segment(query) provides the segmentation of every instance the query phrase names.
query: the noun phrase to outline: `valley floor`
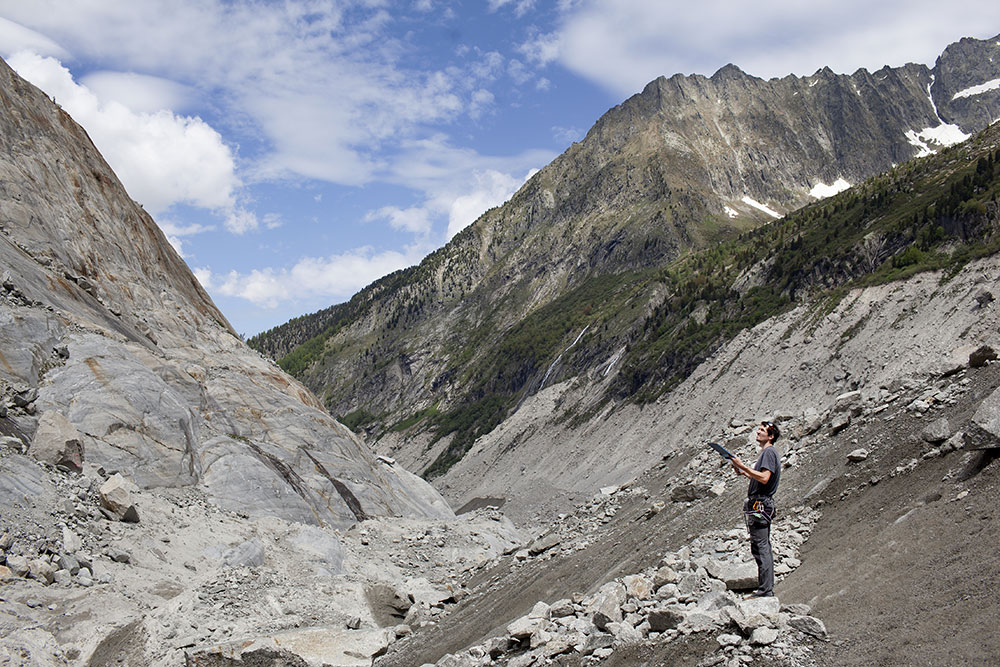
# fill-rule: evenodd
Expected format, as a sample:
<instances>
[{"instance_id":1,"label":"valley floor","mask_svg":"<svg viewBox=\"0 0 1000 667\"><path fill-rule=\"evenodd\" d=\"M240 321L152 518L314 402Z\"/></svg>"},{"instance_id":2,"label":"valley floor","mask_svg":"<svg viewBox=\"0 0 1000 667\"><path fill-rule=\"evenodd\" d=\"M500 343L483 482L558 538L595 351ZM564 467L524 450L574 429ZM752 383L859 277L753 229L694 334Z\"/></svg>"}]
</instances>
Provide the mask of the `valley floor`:
<instances>
[{"instance_id":1,"label":"valley floor","mask_svg":"<svg viewBox=\"0 0 1000 667\"><path fill-rule=\"evenodd\" d=\"M905 389L883 409L858 415L847 428L833 436L827 423L798 451L795 466L785 469L778 500L784 511L775 526L776 535L787 529L791 507L813 507L820 515L798 556L802 563L780 581L775 591L783 605L804 604L827 625L828 641L806 641L807 657L788 656L783 664L854 665L994 665L1000 656L1000 635L993 626L1000 610L994 582L1000 581L1000 525L996 500L1000 486L1000 463L990 457L995 450L966 450L928 444L923 434L930 423L946 419L953 444L959 442L982 402L1000 387L1000 363ZM706 533L740 528L740 484L732 484L719 498L708 495L693 502L670 502L671 492L694 459L673 456L617 494L617 509L584 529L560 530L574 523L569 517L553 526L560 539L551 552L521 561L512 556L467 581L471 594L439 622L392 646L388 655L376 661L382 667L438 662L445 654L464 655L467 648L507 632L507 624L530 611L537 601L551 602L578 594L591 594L608 581L642 571ZM575 653L555 659L554 664L695 665L732 664L733 652L719 647L715 629L668 640L664 637L618 648L601 660ZM532 653L521 649L496 664L550 664L532 659L517 661ZM948 397L923 412L913 407L914 401L929 394ZM752 664L776 664L760 651L744 653ZM849 462L847 454L863 446L870 454L861 462ZM732 472L712 462L708 465L721 480ZM443 660L437 664L489 664ZM650 509L659 501L665 508L650 515Z\"/></svg>"}]
</instances>

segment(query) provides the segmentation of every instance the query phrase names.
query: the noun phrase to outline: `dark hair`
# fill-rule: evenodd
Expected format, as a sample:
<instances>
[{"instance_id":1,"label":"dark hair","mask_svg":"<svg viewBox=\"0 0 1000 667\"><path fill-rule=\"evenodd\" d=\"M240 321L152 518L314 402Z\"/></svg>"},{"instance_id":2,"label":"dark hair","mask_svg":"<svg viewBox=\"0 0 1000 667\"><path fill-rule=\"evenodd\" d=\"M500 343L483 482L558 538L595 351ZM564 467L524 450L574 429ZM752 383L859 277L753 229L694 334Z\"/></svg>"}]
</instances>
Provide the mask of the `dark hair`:
<instances>
[{"instance_id":1,"label":"dark hair","mask_svg":"<svg viewBox=\"0 0 1000 667\"><path fill-rule=\"evenodd\" d=\"M778 440L781 434L780 430L777 425L769 421L762 421L761 424L766 427L768 436L771 438L772 442L774 442Z\"/></svg>"}]
</instances>

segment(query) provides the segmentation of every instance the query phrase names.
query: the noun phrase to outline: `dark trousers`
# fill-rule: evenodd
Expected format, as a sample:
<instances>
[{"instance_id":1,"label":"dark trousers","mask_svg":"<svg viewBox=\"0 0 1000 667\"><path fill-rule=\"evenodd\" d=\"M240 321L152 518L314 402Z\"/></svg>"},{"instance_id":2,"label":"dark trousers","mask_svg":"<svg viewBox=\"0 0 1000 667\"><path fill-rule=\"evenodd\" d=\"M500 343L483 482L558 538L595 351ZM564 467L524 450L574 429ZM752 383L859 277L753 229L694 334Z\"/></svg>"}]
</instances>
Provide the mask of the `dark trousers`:
<instances>
[{"instance_id":1,"label":"dark trousers","mask_svg":"<svg viewBox=\"0 0 1000 667\"><path fill-rule=\"evenodd\" d=\"M751 551L758 568L758 582L757 591L766 594L773 594L774 576L773 555L770 540L770 522L755 520L751 518L748 522L748 526L751 545Z\"/></svg>"}]
</instances>

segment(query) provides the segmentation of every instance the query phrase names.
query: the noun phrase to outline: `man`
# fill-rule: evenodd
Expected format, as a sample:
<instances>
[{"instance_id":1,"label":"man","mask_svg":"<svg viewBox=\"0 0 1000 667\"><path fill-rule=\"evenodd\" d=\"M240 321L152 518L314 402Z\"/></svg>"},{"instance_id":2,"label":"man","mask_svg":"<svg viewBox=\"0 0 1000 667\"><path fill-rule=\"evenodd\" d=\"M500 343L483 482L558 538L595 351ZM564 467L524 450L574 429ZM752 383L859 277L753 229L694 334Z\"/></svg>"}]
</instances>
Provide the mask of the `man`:
<instances>
[{"instance_id":1,"label":"man","mask_svg":"<svg viewBox=\"0 0 1000 667\"><path fill-rule=\"evenodd\" d=\"M751 550L758 567L758 587L749 597L773 597L774 572L773 557L770 540L770 524L776 513L773 496L778 486L781 466L779 454L773 445L780 435L780 430L773 423L766 421L761 423L756 433L756 440L762 452L753 468L748 467L735 455L732 459L732 465L736 473L749 478L748 495L744 508L751 545Z\"/></svg>"}]
</instances>

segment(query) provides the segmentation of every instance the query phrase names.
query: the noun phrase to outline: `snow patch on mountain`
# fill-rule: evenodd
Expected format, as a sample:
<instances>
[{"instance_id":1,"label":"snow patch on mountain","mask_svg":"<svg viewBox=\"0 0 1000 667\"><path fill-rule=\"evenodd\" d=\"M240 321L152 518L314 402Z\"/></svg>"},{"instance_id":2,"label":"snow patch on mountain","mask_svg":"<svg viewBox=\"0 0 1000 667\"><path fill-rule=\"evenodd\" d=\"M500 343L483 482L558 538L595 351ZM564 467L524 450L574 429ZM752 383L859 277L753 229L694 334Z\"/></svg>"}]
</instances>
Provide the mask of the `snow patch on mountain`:
<instances>
[{"instance_id":1,"label":"snow patch on mountain","mask_svg":"<svg viewBox=\"0 0 1000 667\"><path fill-rule=\"evenodd\" d=\"M1000 78L997 78L976 86L973 86L958 92L953 96L953 100L982 94L994 89L1000 89Z\"/></svg>"},{"instance_id":2,"label":"snow patch on mountain","mask_svg":"<svg viewBox=\"0 0 1000 667\"><path fill-rule=\"evenodd\" d=\"M747 196L742 196L741 201L771 216L775 218L781 218L783 215L775 211L764 204L758 202Z\"/></svg>"},{"instance_id":3,"label":"snow patch on mountain","mask_svg":"<svg viewBox=\"0 0 1000 667\"><path fill-rule=\"evenodd\" d=\"M738 211L727 205L723 207L729 218L735 218L739 215Z\"/></svg>"},{"instance_id":4,"label":"snow patch on mountain","mask_svg":"<svg viewBox=\"0 0 1000 667\"><path fill-rule=\"evenodd\" d=\"M829 185L819 182L809 191L809 195L815 198L820 199L830 197L851 187L851 184L843 178L838 178L833 184Z\"/></svg>"},{"instance_id":5,"label":"snow patch on mountain","mask_svg":"<svg viewBox=\"0 0 1000 667\"><path fill-rule=\"evenodd\" d=\"M928 144L932 143L944 147L960 143L968 139L971 135L965 133L955 124L942 124L932 128L925 128L918 133L912 130L907 131L905 135L909 143L919 149L916 157L922 157L933 154L937 151Z\"/></svg>"}]
</instances>

